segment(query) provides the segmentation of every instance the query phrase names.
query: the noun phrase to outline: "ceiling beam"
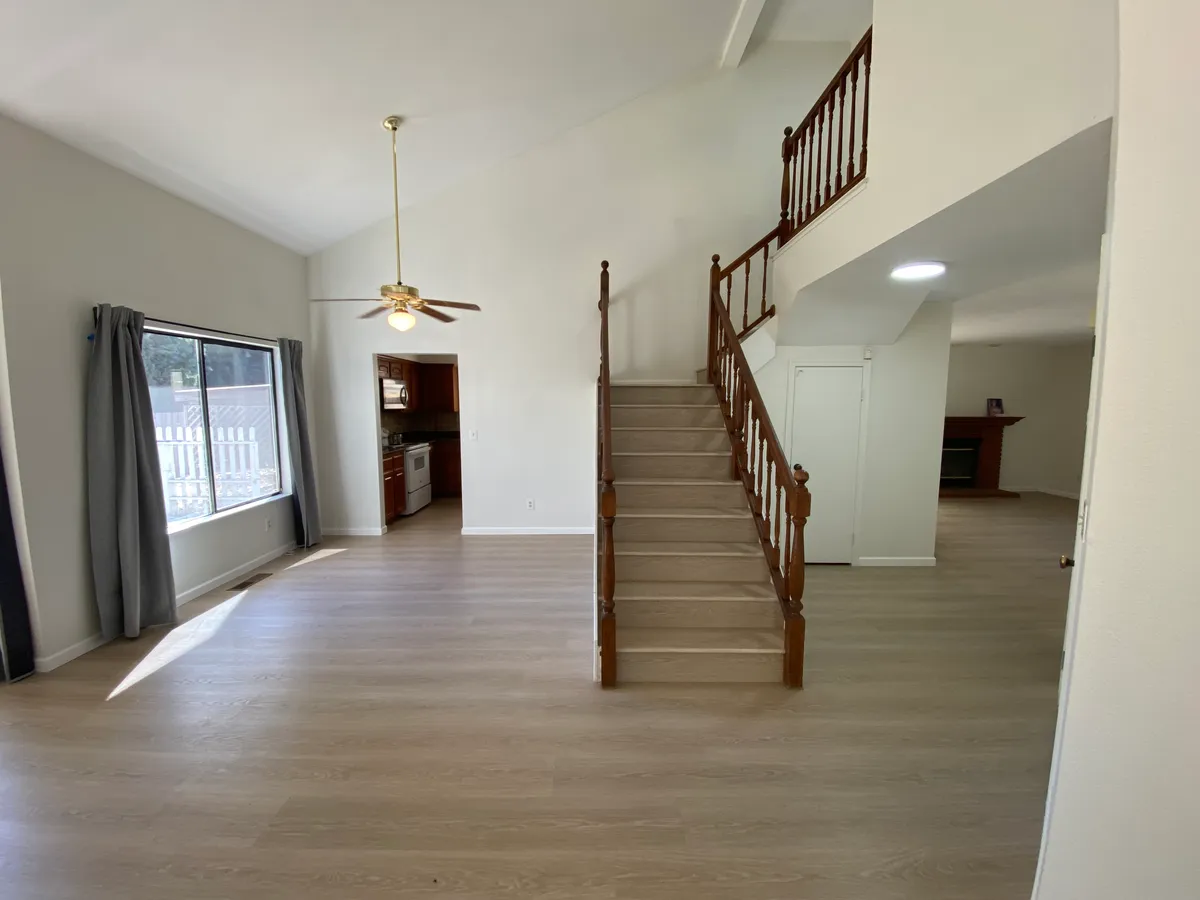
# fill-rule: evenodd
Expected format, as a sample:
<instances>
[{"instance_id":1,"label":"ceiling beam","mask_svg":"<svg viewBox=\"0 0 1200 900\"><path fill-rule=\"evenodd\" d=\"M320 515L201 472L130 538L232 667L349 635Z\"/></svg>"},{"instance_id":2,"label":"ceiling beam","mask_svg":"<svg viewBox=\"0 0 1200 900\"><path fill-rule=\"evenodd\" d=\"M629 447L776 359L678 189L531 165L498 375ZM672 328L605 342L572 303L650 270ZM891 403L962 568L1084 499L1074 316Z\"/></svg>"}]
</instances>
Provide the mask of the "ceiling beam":
<instances>
[{"instance_id":1,"label":"ceiling beam","mask_svg":"<svg viewBox=\"0 0 1200 900\"><path fill-rule=\"evenodd\" d=\"M739 66L744 57L752 35L766 4L766 0L742 0L733 20L721 57L720 64L721 68L735 68Z\"/></svg>"}]
</instances>

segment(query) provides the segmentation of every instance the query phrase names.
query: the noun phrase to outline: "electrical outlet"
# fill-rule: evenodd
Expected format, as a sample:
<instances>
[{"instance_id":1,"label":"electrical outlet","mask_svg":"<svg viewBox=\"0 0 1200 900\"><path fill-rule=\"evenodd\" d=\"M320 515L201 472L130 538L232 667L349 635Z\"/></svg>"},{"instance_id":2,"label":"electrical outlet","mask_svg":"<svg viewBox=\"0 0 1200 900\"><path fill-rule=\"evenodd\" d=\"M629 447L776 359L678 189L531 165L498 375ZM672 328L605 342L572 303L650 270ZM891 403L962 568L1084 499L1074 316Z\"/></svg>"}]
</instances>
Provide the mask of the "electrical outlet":
<instances>
[{"instance_id":1,"label":"electrical outlet","mask_svg":"<svg viewBox=\"0 0 1200 900\"><path fill-rule=\"evenodd\" d=\"M273 525L272 517L268 516L265 519L265 531L269 533L272 529Z\"/></svg>"},{"instance_id":2,"label":"electrical outlet","mask_svg":"<svg viewBox=\"0 0 1200 900\"><path fill-rule=\"evenodd\" d=\"M526 509L531 511L535 509L535 502L533 498L528 498L526 501Z\"/></svg>"},{"instance_id":3,"label":"electrical outlet","mask_svg":"<svg viewBox=\"0 0 1200 900\"><path fill-rule=\"evenodd\" d=\"M478 431L471 428L468 433L469 440L474 441L478 439Z\"/></svg>"}]
</instances>

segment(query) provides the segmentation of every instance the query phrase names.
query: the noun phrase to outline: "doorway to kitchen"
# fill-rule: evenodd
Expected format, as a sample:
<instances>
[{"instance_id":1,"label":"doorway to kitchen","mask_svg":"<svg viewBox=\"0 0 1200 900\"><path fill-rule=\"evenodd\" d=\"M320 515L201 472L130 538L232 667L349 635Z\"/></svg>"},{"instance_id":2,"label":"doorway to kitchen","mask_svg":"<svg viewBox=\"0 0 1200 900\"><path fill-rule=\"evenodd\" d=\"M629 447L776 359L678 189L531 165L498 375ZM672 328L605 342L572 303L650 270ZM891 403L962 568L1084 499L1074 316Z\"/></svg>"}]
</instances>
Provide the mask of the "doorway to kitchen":
<instances>
[{"instance_id":1,"label":"doorway to kitchen","mask_svg":"<svg viewBox=\"0 0 1200 900\"><path fill-rule=\"evenodd\" d=\"M394 529L405 519L420 515L431 506L437 505L439 518L455 518L461 527L462 476L459 419L458 360L457 354L377 354L375 358L380 430L380 493L383 521L386 528Z\"/></svg>"}]
</instances>

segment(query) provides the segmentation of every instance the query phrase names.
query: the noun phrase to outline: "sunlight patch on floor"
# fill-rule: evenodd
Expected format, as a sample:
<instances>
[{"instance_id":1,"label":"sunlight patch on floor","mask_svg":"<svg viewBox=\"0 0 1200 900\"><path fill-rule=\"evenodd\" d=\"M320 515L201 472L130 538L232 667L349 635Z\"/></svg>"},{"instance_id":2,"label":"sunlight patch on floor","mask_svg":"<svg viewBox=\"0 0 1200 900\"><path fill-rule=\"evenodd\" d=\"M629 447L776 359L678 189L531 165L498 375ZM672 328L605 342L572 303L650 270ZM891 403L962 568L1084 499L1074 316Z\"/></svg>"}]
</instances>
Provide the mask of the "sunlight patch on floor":
<instances>
[{"instance_id":1,"label":"sunlight patch on floor","mask_svg":"<svg viewBox=\"0 0 1200 900\"><path fill-rule=\"evenodd\" d=\"M289 570L344 552L346 548L330 548L316 551L287 567Z\"/></svg>"},{"instance_id":2,"label":"sunlight patch on floor","mask_svg":"<svg viewBox=\"0 0 1200 900\"><path fill-rule=\"evenodd\" d=\"M111 699L212 638L246 595L245 590L218 605L176 627L154 647L151 651L114 689L106 699Z\"/></svg>"}]
</instances>

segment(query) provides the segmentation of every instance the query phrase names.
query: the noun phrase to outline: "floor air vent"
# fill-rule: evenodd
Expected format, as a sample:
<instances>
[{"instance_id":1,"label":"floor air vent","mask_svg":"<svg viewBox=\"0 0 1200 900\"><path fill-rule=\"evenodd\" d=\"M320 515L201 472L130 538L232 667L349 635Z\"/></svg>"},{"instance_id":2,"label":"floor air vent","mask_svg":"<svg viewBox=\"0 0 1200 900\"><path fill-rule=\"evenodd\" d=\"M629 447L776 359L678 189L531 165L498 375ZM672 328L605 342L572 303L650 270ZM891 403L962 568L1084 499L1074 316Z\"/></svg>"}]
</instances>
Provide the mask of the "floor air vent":
<instances>
[{"instance_id":1,"label":"floor air vent","mask_svg":"<svg viewBox=\"0 0 1200 900\"><path fill-rule=\"evenodd\" d=\"M272 573L266 572L253 575L239 583L227 589L229 592L233 592L245 590L270 577Z\"/></svg>"}]
</instances>

